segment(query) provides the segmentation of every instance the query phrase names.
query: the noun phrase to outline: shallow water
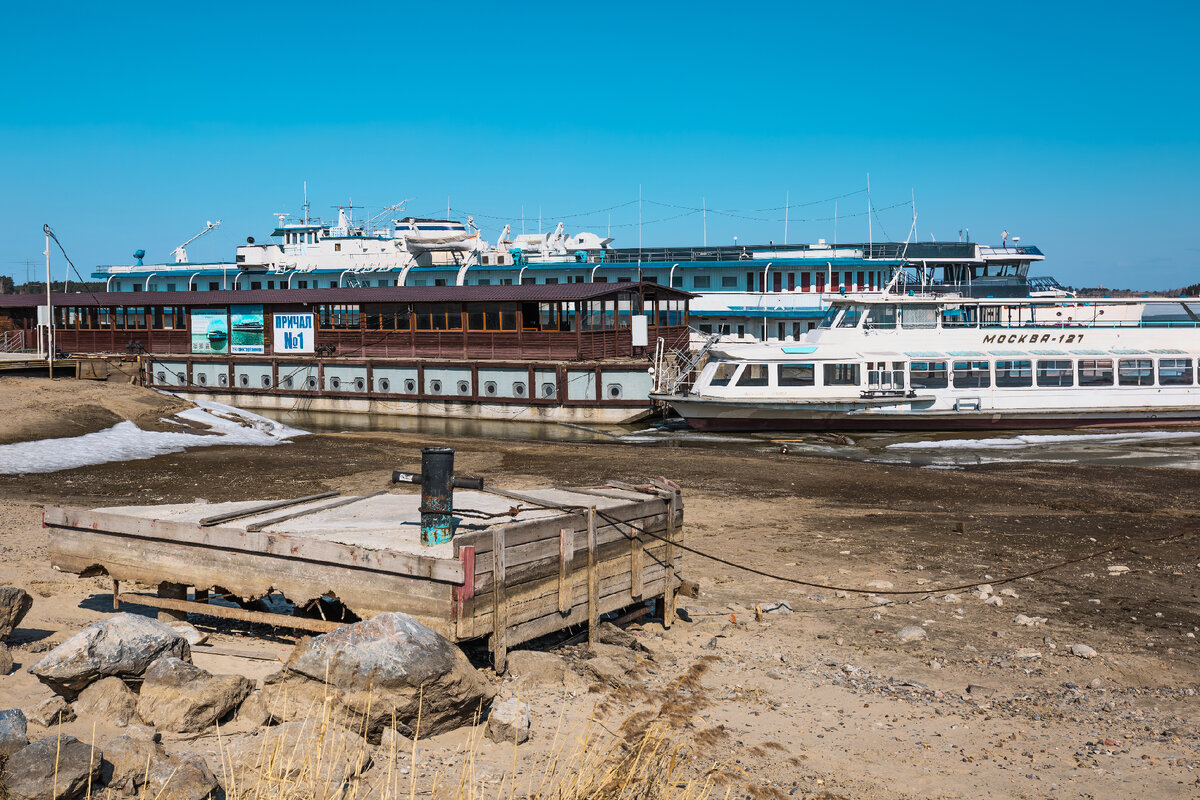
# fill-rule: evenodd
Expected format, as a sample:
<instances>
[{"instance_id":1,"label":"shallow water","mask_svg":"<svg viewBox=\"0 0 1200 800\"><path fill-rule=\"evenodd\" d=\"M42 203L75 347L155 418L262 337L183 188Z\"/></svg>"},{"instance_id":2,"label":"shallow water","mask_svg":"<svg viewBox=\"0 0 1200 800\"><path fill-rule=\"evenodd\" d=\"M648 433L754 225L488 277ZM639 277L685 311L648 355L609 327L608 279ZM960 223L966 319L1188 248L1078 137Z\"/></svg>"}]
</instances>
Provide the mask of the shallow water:
<instances>
[{"instance_id":1,"label":"shallow water","mask_svg":"<svg viewBox=\"0 0 1200 800\"><path fill-rule=\"evenodd\" d=\"M786 447L789 454L913 465L937 469L954 469L977 464L1023 462L1111 464L1129 464L1200 469L1200 426L1192 427L1051 430L1034 433L997 431L982 433L873 433L867 434L709 433L692 431L679 419L641 423L631 426L596 426L373 415L336 414L325 412L271 413L267 415L288 425L313 432L386 431L471 438L584 443L614 442L653 447L721 447L775 453Z\"/></svg>"}]
</instances>

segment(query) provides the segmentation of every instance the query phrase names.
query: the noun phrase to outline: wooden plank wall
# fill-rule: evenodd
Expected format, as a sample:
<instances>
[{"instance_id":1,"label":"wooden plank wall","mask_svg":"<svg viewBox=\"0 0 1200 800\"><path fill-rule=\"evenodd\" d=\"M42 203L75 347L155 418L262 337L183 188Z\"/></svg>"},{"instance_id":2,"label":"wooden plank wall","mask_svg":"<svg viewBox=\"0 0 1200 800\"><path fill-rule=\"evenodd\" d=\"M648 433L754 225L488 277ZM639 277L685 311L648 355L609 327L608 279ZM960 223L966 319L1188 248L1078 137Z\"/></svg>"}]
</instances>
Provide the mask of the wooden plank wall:
<instances>
[{"instance_id":1,"label":"wooden plank wall","mask_svg":"<svg viewBox=\"0 0 1200 800\"><path fill-rule=\"evenodd\" d=\"M474 568L469 591L458 590L456 630L458 640L492 636L497 670L503 671L503 653L508 647L560 630L645 599L670 596L683 553L664 541L672 530L679 532L682 527L682 504L677 493L672 499L646 498L596 512L593 537L589 537L588 511L525 522L455 538L455 553L473 558ZM496 556L503 546L503 558Z\"/></svg>"}]
</instances>

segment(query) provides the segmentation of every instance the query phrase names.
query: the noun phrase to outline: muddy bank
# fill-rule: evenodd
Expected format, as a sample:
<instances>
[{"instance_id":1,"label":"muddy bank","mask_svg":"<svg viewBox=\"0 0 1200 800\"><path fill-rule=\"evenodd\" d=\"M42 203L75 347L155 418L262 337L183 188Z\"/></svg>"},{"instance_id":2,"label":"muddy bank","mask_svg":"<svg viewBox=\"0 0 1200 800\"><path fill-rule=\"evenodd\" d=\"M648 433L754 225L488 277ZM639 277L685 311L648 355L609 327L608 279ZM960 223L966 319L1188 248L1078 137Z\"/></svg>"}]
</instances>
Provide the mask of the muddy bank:
<instances>
[{"instance_id":1,"label":"muddy bank","mask_svg":"<svg viewBox=\"0 0 1200 800\"><path fill-rule=\"evenodd\" d=\"M0 381L0 444L76 436L103 430L126 419L147 430L178 430L178 426L162 423L161 419L191 407L192 403L151 390L130 385L126 376L116 373L108 382L86 381L70 378L56 379L4 376Z\"/></svg>"}]
</instances>

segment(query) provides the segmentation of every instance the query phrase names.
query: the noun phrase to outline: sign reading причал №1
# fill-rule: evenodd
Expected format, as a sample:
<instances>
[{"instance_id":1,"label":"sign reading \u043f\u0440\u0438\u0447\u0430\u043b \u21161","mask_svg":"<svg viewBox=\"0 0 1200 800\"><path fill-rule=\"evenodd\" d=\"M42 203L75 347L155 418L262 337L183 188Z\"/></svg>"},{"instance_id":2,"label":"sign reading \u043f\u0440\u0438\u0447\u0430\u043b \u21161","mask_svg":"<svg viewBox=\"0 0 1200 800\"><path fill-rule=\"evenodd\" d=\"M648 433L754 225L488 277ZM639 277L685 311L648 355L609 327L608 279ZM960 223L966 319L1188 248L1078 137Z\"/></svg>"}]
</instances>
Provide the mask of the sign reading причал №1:
<instances>
[{"instance_id":1,"label":"sign reading \u043f\u0440\u0438\u0447\u0430\u043b \u21161","mask_svg":"<svg viewBox=\"0 0 1200 800\"><path fill-rule=\"evenodd\" d=\"M283 314L277 313L273 316L273 350L275 354L286 353L313 353L315 348L314 333L314 315L309 313Z\"/></svg>"}]
</instances>

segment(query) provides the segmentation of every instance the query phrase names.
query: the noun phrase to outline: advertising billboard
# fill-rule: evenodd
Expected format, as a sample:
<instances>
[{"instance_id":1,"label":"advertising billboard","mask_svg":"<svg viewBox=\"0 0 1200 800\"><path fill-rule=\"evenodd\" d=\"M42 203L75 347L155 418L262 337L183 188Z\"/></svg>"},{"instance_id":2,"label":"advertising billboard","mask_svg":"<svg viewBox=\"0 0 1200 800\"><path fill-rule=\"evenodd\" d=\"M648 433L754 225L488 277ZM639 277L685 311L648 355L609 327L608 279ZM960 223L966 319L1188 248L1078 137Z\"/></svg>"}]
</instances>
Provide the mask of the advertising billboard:
<instances>
[{"instance_id":1,"label":"advertising billboard","mask_svg":"<svg viewBox=\"0 0 1200 800\"><path fill-rule=\"evenodd\" d=\"M230 352L235 353L261 354L265 352L264 327L264 317L262 305L231 305L230 310Z\"/></svg>"},{"instance_id":2,"label":"advertising billboard","mask_svg":"<svg viewBox=\"0 0 1200 800\"><path fill-rule=\"evenodd\" d=\"M193 309L190 314L191 320L191 353L229 353L229 337L227 315L225 309Z\"/></svg>"}]
</instances>

